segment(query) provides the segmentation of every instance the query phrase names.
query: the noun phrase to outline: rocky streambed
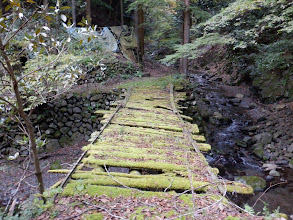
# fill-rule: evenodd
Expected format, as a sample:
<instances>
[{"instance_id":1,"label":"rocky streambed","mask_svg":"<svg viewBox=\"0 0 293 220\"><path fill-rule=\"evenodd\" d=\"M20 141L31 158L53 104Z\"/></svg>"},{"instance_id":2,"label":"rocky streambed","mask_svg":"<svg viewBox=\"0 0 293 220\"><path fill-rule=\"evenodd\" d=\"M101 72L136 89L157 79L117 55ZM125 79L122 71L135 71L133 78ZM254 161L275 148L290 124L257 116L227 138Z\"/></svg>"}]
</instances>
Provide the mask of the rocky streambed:
<instances>
[{"instance_id":1,"label":"rocky streambed","mask_svg":"<svg viewBox=\"0 0 293 220\"><path fill-rule=\"evenodd\" d=\"M189 98L186 102L181 104L189 107L185 113L195 119L206 136L213 149L206 157L211 165L220 169L220 175L228 179L241 181L252 185L255 189L255 195L247 197L231 197L236 203L243 204L247 203L255 208L256 212L262 212L264 207L268 207L272 211L280 207L280 211L285 213L292 217L293 213L293 145L292 130L293 126L292 107L292 103L278 103L265 105L257 100L248 87L242 86L231 86L224 83L221 78L215 75L210 75L206 73L199 72L189 76L191 87L189 91ZM263 191L269 187L269 189L264 195Z\"/></svg>"}]
</instances>

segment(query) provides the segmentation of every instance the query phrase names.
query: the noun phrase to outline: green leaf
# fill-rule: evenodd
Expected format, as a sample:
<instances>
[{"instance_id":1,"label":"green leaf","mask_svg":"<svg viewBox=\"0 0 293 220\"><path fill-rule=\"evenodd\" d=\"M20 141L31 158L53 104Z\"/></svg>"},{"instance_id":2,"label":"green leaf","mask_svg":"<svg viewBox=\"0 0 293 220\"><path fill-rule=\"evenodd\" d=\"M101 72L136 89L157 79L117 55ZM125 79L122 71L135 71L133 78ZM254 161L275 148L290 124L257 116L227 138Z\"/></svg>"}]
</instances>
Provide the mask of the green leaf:
<instances>
[{"instance_id":1,"label":"green leaf","mask_svg":"<svg viewBox=\"0 0 293 220\"><path fill-rule=\"evenodd\" d=\"M19 2L11 1L10 0L10 4L20 8L20 3Z\"/></svg>"},{"instance_id":2,"label":"green leaf","mask_svg":"<svg viewBox=\"0 0 293 220\"><path fill-rule=\"evenodd\" d=\"M40 33L40 29L37 29L35 32L36 36L37 35Z\"/></svg>"},{"instance_id":3,"label":"green leaf","mask_svg":"<svg viewBox=\"0 0 293 220\"><path fill-rule=\"evenodd\" d=\"M66 9L71 9L71 7L69 6L64 6L60 8L61 10Z\"/></svg>"},{"instance_id":4,"label":"green leaf","mask_svg":"<svg viewBox=\"0 0 293 220\"><path fill-rule=\"evenodd\" d=\"M7 12L11 7L11 5L7 5L5 8L5 12Z\"/></svg>"}]
</instances>

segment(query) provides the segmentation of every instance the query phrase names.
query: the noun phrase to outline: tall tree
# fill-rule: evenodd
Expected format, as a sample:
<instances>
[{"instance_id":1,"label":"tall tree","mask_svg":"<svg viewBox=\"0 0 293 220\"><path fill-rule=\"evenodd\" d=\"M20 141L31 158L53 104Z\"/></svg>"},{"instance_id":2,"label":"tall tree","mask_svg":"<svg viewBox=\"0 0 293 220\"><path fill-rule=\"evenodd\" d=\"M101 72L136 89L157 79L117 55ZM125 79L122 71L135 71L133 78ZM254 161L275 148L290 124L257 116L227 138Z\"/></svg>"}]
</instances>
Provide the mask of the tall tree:
<instances>
[{"instance_id":1,"label":"tall tree","mask_svg":"<svg viewBox=\"0 0 293 220\"><path fill-rule=\"evenodd\" d=\"M2 16L4 13L4 11L3 0L0 0L0 12Z\"/></svg>"},{"instance_id":2,"label":"tall tree","mask_svg":"<svg viewBox=\"0 0 293 220\"><path fill-rule=\"evenodd\" d=\"M191 19L190 2L190 0L184 0L184 4L183 19L183 37L182 41L184 45L185 44L190 43L190 35ZM183 57L180 63L180 72L183 74L187 75L188 71L188 57Z\"/></svg>"},{"instance_id":3,"label":"tall tree","mask_svg":"<svg viewBox=\"0 0 293 220\"><path fill-rule=\"evenodd\" d=\"M88 27L91 26L92 22L90 21L92 20L91 15L91 0L86 0L86 18L88 23L87 24Z\"/></svg>"},{"instance_id":4,"label":"tall tree","mask_svg":"<svg viewBox=\"0 0 293 220\"><path fill-rule=\"evenodd\" d=\"M124 25L124 1L122 0L120 0L120 8L121 22L121 26Z\"/></svg>"},{"instance_id":5,"label":"tall tree","mask_svg":"<svg viewBox=\"0 0 293 220\"><path fill-rule=\"evenodd\" d=\"M72 22L74 27L76 27L76 7L75 0L73 0L71 1L72 15Z\"/></svg>"},{"instance_id":6,"label":"tall tree","mask_svg":"<svg viewBox=\"0 0 293 220\"><path fill-rule=\"evenodd\" d=\"M137 44L138 52L138 63L143 64L144 48L144 30L145 32L144 25L144 11L142 5L138 5L135 14L135 20L137 36L137 40L138 46Z\"/></svg>"}]
</instances>

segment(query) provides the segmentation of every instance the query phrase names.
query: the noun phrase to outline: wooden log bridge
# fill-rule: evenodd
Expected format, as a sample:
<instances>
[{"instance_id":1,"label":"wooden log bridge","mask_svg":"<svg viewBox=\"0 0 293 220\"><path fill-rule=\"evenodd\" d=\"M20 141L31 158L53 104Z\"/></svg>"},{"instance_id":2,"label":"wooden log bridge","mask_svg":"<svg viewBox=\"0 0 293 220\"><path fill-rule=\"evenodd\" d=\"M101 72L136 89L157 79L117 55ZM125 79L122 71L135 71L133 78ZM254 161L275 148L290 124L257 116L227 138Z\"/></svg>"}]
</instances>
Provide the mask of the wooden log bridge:
<instances>
[{"instance_id":1,"label":"wooden log bridge","mask_svg":"<svg viewBox=\"0 0 293 220\"><path fill-rule=\"evenodd\" d=\"M164 88L154 86L150 87L134 88L125 95L125 100L116 102L110 111L99 110L95 113L102 117L104 126L102 132L94 132L91 137L91 143L83 148L85 152L76 169L72 173L71 177L62 194L58 196L57 203L63 203L71 199L80 201L89 208L72 217L80 219L189 219L195 216L200 216L206 213L213 213L213 219L221 219L220 214L225 212L240 213L225 197L227 192L246 194L252 194L254 189L243 184L222 179L217 177L218 170L209 166L208 162L202 153L210 150L211 146L205 142L205 137L199 133L198 125L189 123L193 119L182 114L182 107L177 105L179 100L185 99L185 93L177 91L181 88L170 85ZM69 173L69 170L53 170L49 172Z\"/></svg>"}]
</instances>

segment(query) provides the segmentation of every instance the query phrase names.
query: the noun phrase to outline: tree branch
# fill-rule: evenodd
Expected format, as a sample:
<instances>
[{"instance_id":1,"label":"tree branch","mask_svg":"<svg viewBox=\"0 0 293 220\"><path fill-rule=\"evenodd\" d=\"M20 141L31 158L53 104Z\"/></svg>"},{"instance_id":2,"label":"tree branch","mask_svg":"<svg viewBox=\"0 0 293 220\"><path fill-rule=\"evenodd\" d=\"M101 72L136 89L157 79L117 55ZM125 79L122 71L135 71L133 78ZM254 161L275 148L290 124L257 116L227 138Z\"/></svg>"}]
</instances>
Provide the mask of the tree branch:
<instances>
[{"instance_id":1,"label":"tree branch","mask_svg":"<svg viewBox=\"0 0 293 220\"><path fill-rule=\"evenodd\" d=\"M26 19L28 20L26 21L12 34L4 44L3 44L1 49L3 50L7 44L8 44L11 39L15 37L18 32L24 28L27 24L34 16L39 10L38 8L29 18L30 19Z\"/></svg>"},{"instance_id":2,"label":"tree branch","mask_svg":"<svg viewBox=\"0 0 293 220\"><path fill-rule=\"evenodd\" d=\"M8 104L17 111L18 111L18 108L13 104L9 101L1 97L0 96L0 100L1 100L7 103Z\"/></svg>"}]
</instances>

